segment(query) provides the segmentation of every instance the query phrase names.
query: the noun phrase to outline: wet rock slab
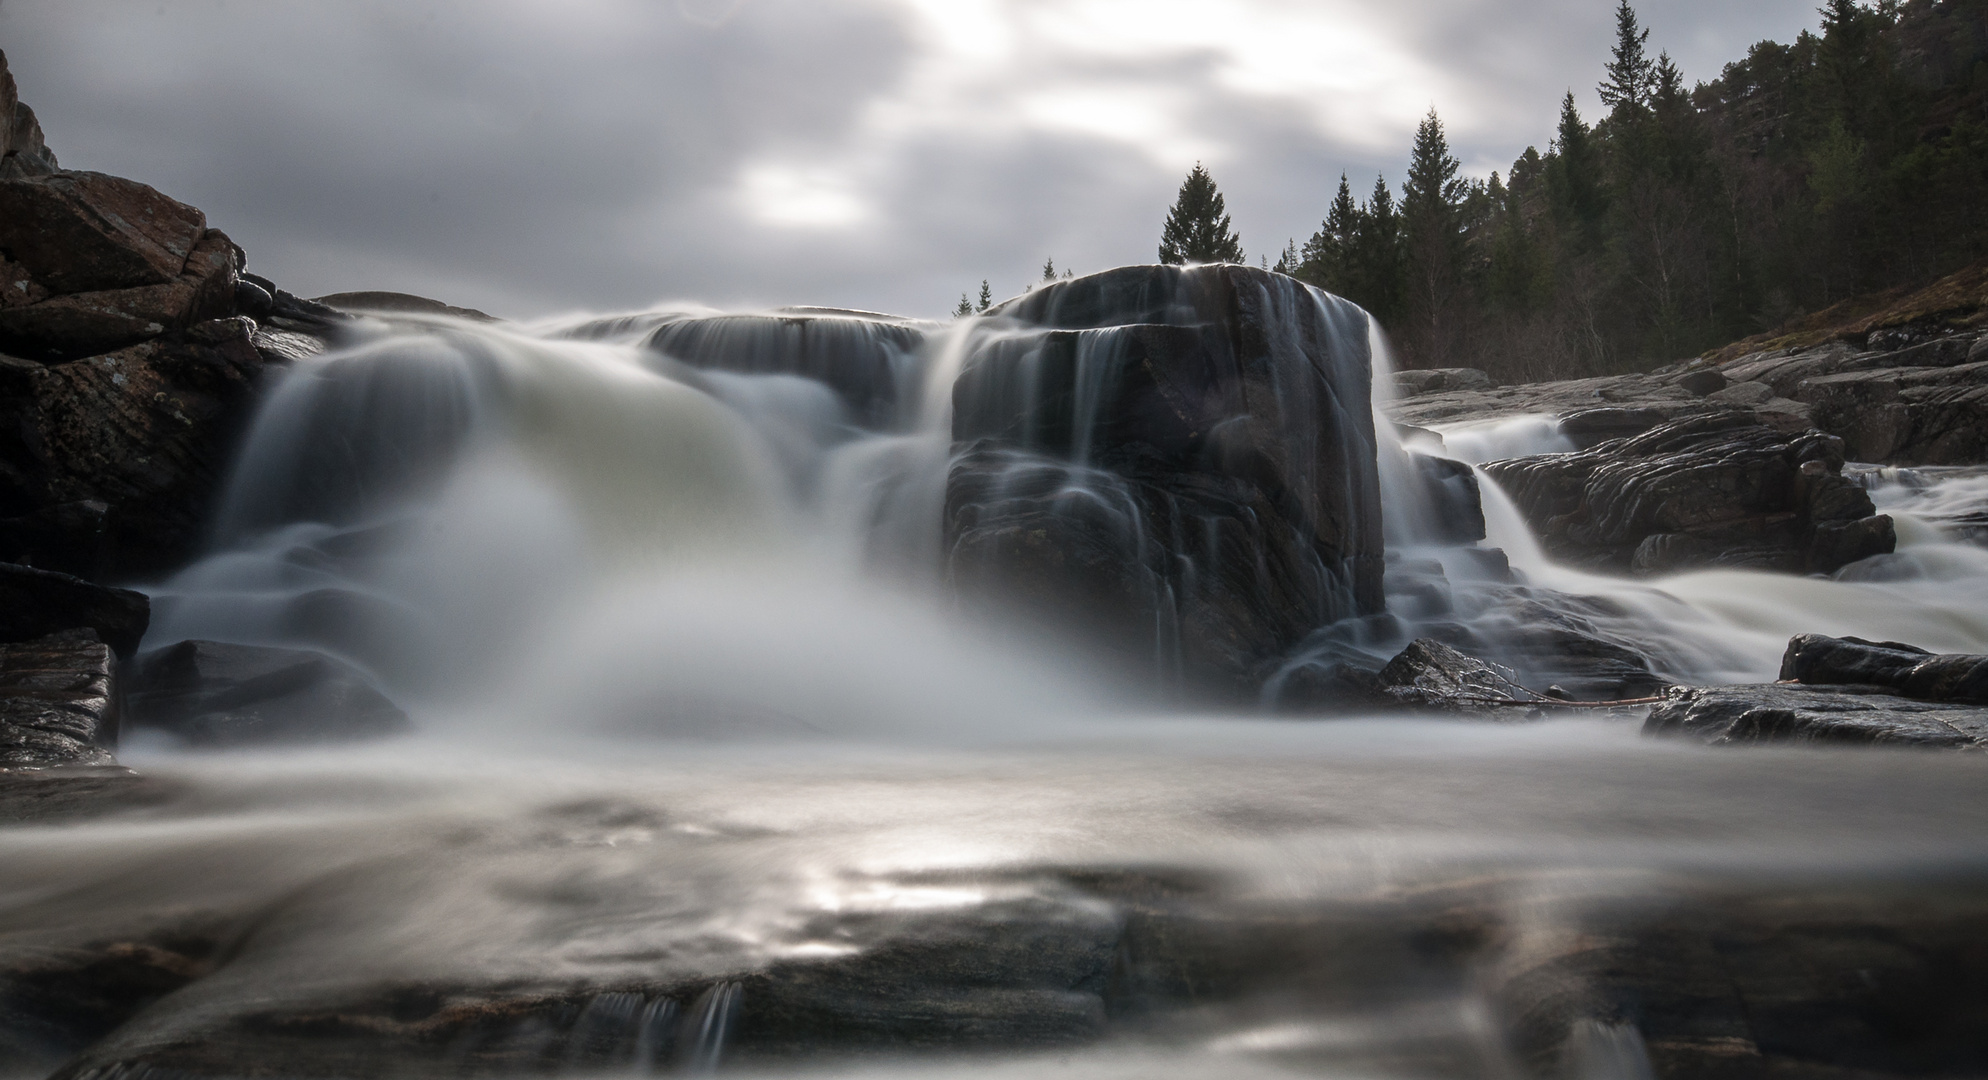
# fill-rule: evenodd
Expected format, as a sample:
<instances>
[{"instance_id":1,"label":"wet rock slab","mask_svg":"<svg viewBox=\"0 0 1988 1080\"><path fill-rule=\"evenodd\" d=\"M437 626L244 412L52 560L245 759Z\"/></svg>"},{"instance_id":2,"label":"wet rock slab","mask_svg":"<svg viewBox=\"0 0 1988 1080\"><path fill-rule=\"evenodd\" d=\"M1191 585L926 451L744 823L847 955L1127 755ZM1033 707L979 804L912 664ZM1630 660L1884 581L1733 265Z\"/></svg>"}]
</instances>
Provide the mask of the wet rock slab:
<instances>
[{"instance_id":1,"label":"wet rock slab","mask_svg":"<svg viewBox=\"0 0 1988 1080\"><path fill-rule=\"evenodd\" d=\"M1816 633L1793 637L1783 659L1780 678L1810 685L1878 686L1916 700L1988 706L1988 656L1965 654L1934 654L1922 648L1899 642L1871 642L1854 637L1836 638Z\"/></svg>"},{"instance_id":2,"label":"wet rock slab","mask_svg":"<svg viewBox=\"0 0 1988 1080\"><path fill-rule=\"evenodd\" d=\"M1671 691L1666 701L1654 707L1643 729L1648 735L1690 738L1717 746L1783 743L1988 751L1988 706L1916 701L1874 687L1775 685L1681 688Z\"/></svg>"}]
</instances>

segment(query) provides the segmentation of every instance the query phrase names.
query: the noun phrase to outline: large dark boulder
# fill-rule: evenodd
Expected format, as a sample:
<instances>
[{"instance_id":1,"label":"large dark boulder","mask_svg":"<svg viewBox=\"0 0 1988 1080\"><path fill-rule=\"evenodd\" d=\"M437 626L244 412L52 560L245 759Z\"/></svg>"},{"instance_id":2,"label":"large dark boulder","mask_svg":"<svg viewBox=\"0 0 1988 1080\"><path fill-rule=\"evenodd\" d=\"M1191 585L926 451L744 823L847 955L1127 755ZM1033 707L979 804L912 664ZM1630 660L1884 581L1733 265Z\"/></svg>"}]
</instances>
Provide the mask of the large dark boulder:
<instances>
[{"instance_id":1,"label":"large dark boulder","mask_svg":"<svg viewBox=\"0 0 1988 1080\"><path fill-rule=\"evenodd\" d=\"M99 173L66 171L21 179L0 180L0 245L41 284L56 295L166 284L177 280L208 226L202 213L139 182Z\"/></svg>"},{"instance_id":2,"label":"large dark boulder","mask_svg":"<svg viewBox=\"0 0 1988 1080\"><path fill-rule=\"evenodd\" d=\"M133 655L150 622L150 604L144 593L101 586L68 575L0 561L0 642L20 642L75 628L88 628L121 656Z\"/></svg>"},{"instance_id":3,"label":"large dark boulder","mask_svg":"<svg viewBox=\"0 0 1988 1080\"><path fill-rule=\"evenodd\" d=\"M87 628L68 630L23 642L0 645L0 770L68 765L106 765L114 763L108 748L115 745L118 726L118 698L113 651Z\"/></svg>"},{"instance_id":4,"label":"large dark boulder","mask_svg":"<svg viewBox=\"0 0 1988 1080\"><path fill-rule=\"evenodd\" d=\"M1212 696L1250 699L1282 653L1322 623L1382 611L1382 543L1366 317L1359 309L1279 275L1228 265L1128 267L1046 286L992 310L953 388L955 462L948 478L945 523L945 573L960 593L1085 627L1135 671Z\"/></svg>"},{"instance_id":5,"label":"large dark boulder","mask_svg":"<svg viewBox=\"0 0 1988 1080\"><path fill-rule=\"evenodd\" d=\"M195 553L236 437L248 420L265 355L264 330L236 313L243 294L243 253L200 212L141 183L105 174L57 170L0 57L0 113L17 121L0 139L5 164L0 164L0 557L99 579L146 577L173 569ZM268 341L268 354L283 359L309 351L287 339ZM283 307L273 299L257 312L277 320ZM331 321L351 318L315 305ZM331 323L298 324L311 333Z\"/></svg>"},{"instance_id":6,"label":"large dark boulder","mask_svg":"<svg viewBox=\"0 0 1988 1080\"><path fill-rule=\"evenodd\" d=\"M1384 694L1397 703L1408 707L1473 712L1487 705L1537 700L1537 696L1518 683L1515 671L1469 656L1439 641L1427 638L1414 640L1378 672L1377 680Z\"/></svg>"},{"instance_id":7,"label":"large dark boulder","mask_svg":"<svg viewBox=\"0 0 1988 1080\"><path fill-rule=\"evenodd\" d=\"M1875 514L1869 495L1841 475L1842 442L1816 431L1792 437L1759 421L1750 410L1724 410L1670 420L1634 437L1607 441L1575 453L1542 455L1488 463L1483 468L1513 499L1547 549L1561 559L1600 569L1657 573L1714 565L1828 573L1859 559L1892 551L1896 541L1889 518Z\"/></svg>"},{"instance_id":8,"label":"large dark boulder","mask_svg":"<svg viewBox=\"0 0 1988 1080\"><path fill-rule=\"evenodd\" d=\"M1407 524L1416 542L1452 545L1468 545L1486 539L1486 525L1477 477L1470 465L1452 459L1428 454L1412 453L1407 455L1411 470L1408 475L1400 478L1414 485L1419 498L1401 501L1402 506L1412 505L1419 519Z\"/></svg>"},{"instance_id":9,"label":"large dark boulder","mask_svg":"<svg viewBox=\"0 0 1988 1080\"><path fill-rule=\"evenodd\" d=\"M187 640L141 657L127 694L131 726L164 730L192 745L210 747L279 743L347 741L399 733L408 729L408 717L353 666L316 651Z\"/></svg>"},{"instance_id":10,"label":"large dark boulder","mask_svg":"<svg viewBox=\"0 0 1988 1080\"><path fill-rule=\"evenodd\" d=\"M90 356L141 341L205 320L225 318L236 313L240 252L223 232L205 229L183 262L181 270L168 281L121 288L63 292L47 286L44 277L14 275L24 303L0 304L0 347L16 355L53 363Z\"/></svg>"},{"instance_id":11,"label":"large dark boulder","mask_svg":"<svg viewBox=\"0 0 1988 1080\"><path fill-rule=\"evenodd\" d=\"M1894 642L1870 642L1855 637L1837 638L1816 634L1804 634L1792 638L1783 659L1779 678L1811 685L1852 685L1882 687L1919 700L1988 705L1988 656L1961 654L1937 655L1911 645Z\"/></svg>"}]
</instances>

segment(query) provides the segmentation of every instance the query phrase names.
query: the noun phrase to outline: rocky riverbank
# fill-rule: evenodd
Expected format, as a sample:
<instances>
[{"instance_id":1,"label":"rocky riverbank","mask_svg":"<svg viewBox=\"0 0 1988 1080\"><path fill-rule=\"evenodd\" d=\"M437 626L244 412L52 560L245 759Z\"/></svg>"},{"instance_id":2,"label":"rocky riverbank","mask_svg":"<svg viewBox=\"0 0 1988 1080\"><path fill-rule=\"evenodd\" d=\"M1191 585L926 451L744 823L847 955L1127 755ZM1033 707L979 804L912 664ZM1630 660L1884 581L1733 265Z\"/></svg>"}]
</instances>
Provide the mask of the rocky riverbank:
<instances>
[{"instance_id":1,"label":"rocky riverbank","mask_svg":"<svg viewBox=\"0 0 1988 1080\"><path fill-rule=\"evenodd\" d=\"M361 730L386 730L405 719L350 667L320 653L258 658L254 677L212 679L202 721L168 714L143 703L158 699L160 662L130 667L151 618L146 595L110 584L157 578L189 561L204 544L224 479L266 380L289 364L338 343L353 314L288 293L246 269L246 254L199 211L133 179L62 169L0 55L0 561L0 769L107 766L122 723L169 728L197 743L253 741L301 722L308 730L345 716ZM371 293L346 297L352 310L392 309L418 299ZM299 693L314 704L308 722L294 719Z\"/></svg>"}]
</instances>

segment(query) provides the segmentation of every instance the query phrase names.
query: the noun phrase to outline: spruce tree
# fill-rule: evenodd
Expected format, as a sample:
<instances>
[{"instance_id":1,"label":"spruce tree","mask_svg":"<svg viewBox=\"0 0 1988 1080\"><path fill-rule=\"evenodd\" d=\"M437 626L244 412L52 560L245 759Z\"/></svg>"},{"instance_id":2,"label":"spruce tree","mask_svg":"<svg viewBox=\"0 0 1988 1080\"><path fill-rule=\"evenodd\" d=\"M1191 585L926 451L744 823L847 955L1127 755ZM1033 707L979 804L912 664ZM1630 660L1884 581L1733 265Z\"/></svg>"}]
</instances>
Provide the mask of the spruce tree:
<instances>
[{"instance_id":1,"label":"spruce tree","mask_svg":"<svg viewBox=\"0 0 1988 1080\"><path fill-rule=\"evenodd\" d=\"M1602 168L1592 129L1580 118L1571 89L1564 97L1558 128L1547 163L1547 179L1555 216L1566 229L1569 247L1579 250L1592 245L1606 206L1606 193L1602 183Z\"/></svg>"},{"instance_id":2,"label":"spruce tree","mask_svg":"<svg viewBox=\"0 0 1988 1080\"><path fill-rule=\"evenodd\" d=\"M971 315L975 313L975 309L967 293L962 292L959 303L954 313L955 317L963 317Z\"/></svg>"},{"instance_id":3,"label":"spruce tree","mask_svg":"<svg viewBox=\"0 0 1988 1080\"><path fill-rule=\"evenodd\" d=\"M1287 244L1275 265L1270 268L1276 272L1290 276L1296 276L1300 273L1303 263L1303 258L1299 251L1294 239L1287 239Z\"/></svg>"},{"instance_id":4,"label":"spruce tree","mask_svg":"<svg viewBox=\"0 0 1988 1080\"><path fill-rule=\"evenodd\" d=\"M1057 278L1057 273L1055 269L1052 256L1052 258L1046 258L1042 272L1042 282L1054 282Z\"/></svg>"},{"instance_id":5,"label":"spruce tree","mask_svg":"<svg viewBox=\"0 0 1988 1080\"><path fill-rule=\"evenodd\" d=\"M1442 360L1452 349L1458 328L1456 314L1462 285L1463 259L1460 207L1467 187L1459 178L1460 162L1451 154L1440 119L1433 108L1418 127L1401 204L1404 252L1410 286L1408 297L1412 344L1422 361Z\"/></svg>"},{"instance_id":6,"label":"spruce tree","mask_svg":"<svg viewBox=\"0 0 1988 1080\"><path fill-rule=\"evenodd\" d=\"M1639 28L1637 16L1626 0L1620 0L1617 12L1617 37L1604 81L1598 88L1601 99L1615 117L1626 118L1644 110L1649 103L1655 75L1654 66L1644 51L1650 31Z\"/></svg>"},{"instance_id":7,"label":"spruce tree","mask_svg":"<svg viewBox=\"0 0 1988 1080\"><path fill-rule=\"evenodd\" d=\"M1371 197L1358 214L1349 260L1347 288L1342 295L1360 305L1384 325L1396 325L1401 315L1404 273L1401 246L1401 221L1384 176L1378 176Z\"/></svg>"},{"instance_id":8,"label":"spruce tree","mask_svg":"<svg viewBox=\"0 0 1988 1080\"><path fill-rule=\"evenodd\" d=\"M984 312L991 306L991 289L988 281L984 278L979 291L978 301L975 311Z\"/></svg>"},{"instance_id":9,"label":"spruce tree","mask_svg":"<svg viewBox=\"0 0 1988 1080\"><path fill-rule=\"evenodd\" d=\"M1244 262L1244 255L1219 191L1208 172L1198 162L1181 185L1177 199L1165 223L1158 251L1160 262L1175 265L1193 263Z\"/></svg>"},{"instance_id":10,"label":"spruce tree","mask_svg":"<svg viewBox=\"0 0 1988 1080\"><path fill-rule=\"evenodd\" d=\"M1348 295L1351 286L1353 247L1359 226L1360 211L1354 201L1347 176L1343 171L1335 197L1321 226L1303 247L1297 276L1311 284L1337 294Z\"/></svg>"}]
</instances>

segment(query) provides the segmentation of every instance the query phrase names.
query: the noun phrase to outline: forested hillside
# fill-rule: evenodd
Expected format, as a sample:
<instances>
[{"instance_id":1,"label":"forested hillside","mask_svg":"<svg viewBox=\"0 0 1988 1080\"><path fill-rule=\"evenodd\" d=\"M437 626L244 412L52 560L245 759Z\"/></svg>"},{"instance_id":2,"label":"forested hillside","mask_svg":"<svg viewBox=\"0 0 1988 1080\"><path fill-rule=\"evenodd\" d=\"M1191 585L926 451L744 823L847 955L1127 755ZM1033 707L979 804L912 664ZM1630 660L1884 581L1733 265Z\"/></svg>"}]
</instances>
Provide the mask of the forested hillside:
<instances>
[{"instance_id":1,"label":"forested hillside","mask_svg":"<svg viewBox=\"0 0 1988 1080\"><path fill-rule=\"evenodd\" d=\"M1409 366L1474 366L1509 380L1555 378L1647 368L1762 332L1862 293L1930 281L1988 257L1988 0L1828 0L1819 28L1788 44L1761 41L1712 81L1689 89L1666 53L1656 51L1626 0L1617 11L1618 34L1598 87L1608 112L1590 124L1568 93L1547 149L1527 148L1501 177L1463 179L1433 110L1417 131L1409 173L1398 196L1380 178L1363 200L1345 176L1318 232L1302 245L1289 244L1277 268L1355 300L1384 320Z\"/></svg>"}]
</instances>

